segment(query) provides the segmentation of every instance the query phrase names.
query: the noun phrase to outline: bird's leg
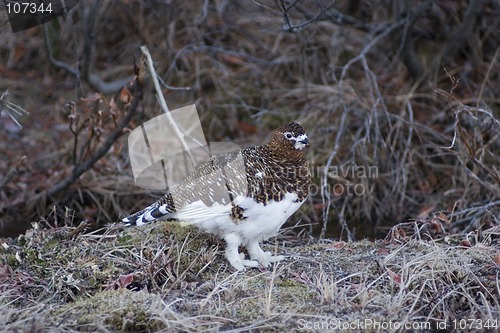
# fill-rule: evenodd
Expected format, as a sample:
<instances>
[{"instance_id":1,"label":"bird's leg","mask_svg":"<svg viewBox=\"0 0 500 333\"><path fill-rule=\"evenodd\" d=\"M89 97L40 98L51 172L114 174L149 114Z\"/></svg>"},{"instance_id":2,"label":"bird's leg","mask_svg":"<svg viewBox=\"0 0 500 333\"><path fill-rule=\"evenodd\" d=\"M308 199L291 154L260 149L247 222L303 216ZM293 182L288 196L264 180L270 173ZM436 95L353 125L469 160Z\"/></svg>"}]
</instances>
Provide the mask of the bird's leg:
<instances>
[{"instance_id":1,"label":"bird's leg","mask_svg":"<svg viewBox=\"0 0 500 333\"><path fill-rule=\"evenodd\" d=\"M271 252L264 252L261 248L258 241L250 241L246 246L248 252L251 258L252 259L257 260L262 266L266 267L270 265L272 263L280 261L284 259L285 259L285 257L281 255L273 256Z\"/></svg>"},{"instance_id":2,"label":"bird's leg","mask_svg":"<svg viewBox=\"0 0 500 333\"><path fill-rule=\"evenodd\" d=\"M242 257L238 252L238 248L242 241L241 237L235 233L225 234L224 238L226 242L226 246L225 255L226 258L233 267L239 271L245 270L245 266L253 267L257 267L259 263L253 260L245 260L243 255Z\"/></svg>"}]
</instances>

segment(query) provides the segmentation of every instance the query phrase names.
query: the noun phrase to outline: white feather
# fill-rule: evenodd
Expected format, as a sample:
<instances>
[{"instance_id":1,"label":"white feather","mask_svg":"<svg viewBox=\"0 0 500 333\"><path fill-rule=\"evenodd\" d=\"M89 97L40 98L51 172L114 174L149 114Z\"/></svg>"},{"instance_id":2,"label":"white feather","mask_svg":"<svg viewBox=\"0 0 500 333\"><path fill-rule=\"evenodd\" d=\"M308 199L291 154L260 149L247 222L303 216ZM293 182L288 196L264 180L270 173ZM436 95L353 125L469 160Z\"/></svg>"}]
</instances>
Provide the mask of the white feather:
<instances>
[{"instance_id":1,"label":"white feather","mask_svg":"<svg viewBox=\"0 0 500 333\"><path fill-rule=\"evenodd\" d=\"M255 202L253 198L238 196L233 200L234 204L239 206L244 209L243 215L247 218L242 221L237 223L231 219L229 215L233 206L232 204L222 205L215 203L209 208L200 201L186 206L185 208L178 212L177 217L182 220L186 220L194 224L201 229L207 232L223 236L230 233L237 233L242 239L243 244L247 244L252 241L261 241L277 234L280 228L293 213L301 206L302 202L297 202L297 194L287 193L281 201L270 200L267 205Z\"/></svg>"},{"instance_id":2,"label":"white feather","mask_svg":"<svg viewBox=\"0 0 500 333\"><path fill-rule=\"evenodd\" d=\"M166 210L167 206L168 205L162 205L158 208L160 212L160 213L165 215L166 214L168 213L167 208Z\"/></svg>"}]
</instances>

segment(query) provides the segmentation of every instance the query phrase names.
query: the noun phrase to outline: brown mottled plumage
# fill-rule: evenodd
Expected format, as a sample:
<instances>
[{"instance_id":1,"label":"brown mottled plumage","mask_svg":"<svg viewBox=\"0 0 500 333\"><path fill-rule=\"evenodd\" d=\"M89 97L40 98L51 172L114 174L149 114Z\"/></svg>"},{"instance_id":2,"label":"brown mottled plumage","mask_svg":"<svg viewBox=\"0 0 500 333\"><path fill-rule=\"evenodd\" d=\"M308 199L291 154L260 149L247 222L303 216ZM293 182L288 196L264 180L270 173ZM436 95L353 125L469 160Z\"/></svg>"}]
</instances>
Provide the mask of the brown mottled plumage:
<instances>
[{"instance_id":1,"label":"brown mottled plumage","mask_svg":"<svg viewBox=\"0 0 500 333\"><path fill-rule=\"evenodd\" d=\"M298 209L308 195L311 177L308 164L303 150L309 141L303 129L298 123L292 122L275 132L267 145L253 147L212 157L209 161L200 165L175 189L150 206L122 220L127 225L141 225L159 219L181 219L193 223L201 229L220 236L227 241L226 257L236 269L241 270L246 266L266 265L284 258L263 252L258 242L275 234L292 213ZM244 260L237 251L240 243L246 246L252 260Z\"/></svg>"}]
</instances>

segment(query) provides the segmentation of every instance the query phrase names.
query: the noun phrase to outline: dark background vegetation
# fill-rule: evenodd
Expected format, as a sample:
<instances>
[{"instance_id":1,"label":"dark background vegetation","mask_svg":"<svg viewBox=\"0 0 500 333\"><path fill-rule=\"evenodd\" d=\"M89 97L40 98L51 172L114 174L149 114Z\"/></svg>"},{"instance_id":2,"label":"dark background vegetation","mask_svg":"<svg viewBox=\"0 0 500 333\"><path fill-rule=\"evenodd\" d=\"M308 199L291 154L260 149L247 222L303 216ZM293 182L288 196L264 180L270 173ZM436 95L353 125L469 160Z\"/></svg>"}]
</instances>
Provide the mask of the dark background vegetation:
<instances>
[{"instance_id":1,"label":"dark background vegetation","mask_svg":"<svg viewBox=\"0 0 500 333\"><path fill-rule=\"evenodd\" d=\"M151 51L170 109L195 103L208 141L232 141L245 146L263 143L272 130L295 119L307 129L312 146L308 153L314 170L315 192L292 222L302 225L296 232L347 239L384 236L393 225L412 220L432 235L486 229L500 226L500 124L499 120L500 82L499 78L500 4L495 0L448 1L320 1L81 1L67 16L13 35L3 10L0 37L0 111L0 236L20 234L36 221L53 226L78 225L82 220L95 227L111 222L146 205L158 196L134 186L128 158L127 132L161 113L150 79L146 77L142 99L128 123L126 110L108 108L111 99L134 74L134 64L140 60L139 46L146 45ZM357 187L363 195L349 195L338 190ZM375 168L379 171L371 177L361 171ZM101 158L105 143L112 143ZM17 126L10 116L16 117L22 127ZM30 113L24 116L17 106Z\"/></svg>"}]
</instances>

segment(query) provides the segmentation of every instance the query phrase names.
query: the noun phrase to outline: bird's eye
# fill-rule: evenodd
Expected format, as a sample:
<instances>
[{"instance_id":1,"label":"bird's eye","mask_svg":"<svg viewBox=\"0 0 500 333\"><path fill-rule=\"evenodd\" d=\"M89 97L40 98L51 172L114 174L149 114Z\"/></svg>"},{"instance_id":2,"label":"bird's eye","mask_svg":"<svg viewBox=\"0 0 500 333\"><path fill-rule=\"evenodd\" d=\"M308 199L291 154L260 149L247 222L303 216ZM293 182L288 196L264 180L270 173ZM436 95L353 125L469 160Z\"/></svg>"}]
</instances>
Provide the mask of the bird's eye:
<instances>
[{"instance_id":1,"label":"bird's eye","mask_svg":"<svg viewBox=\"0 0 500 333\"><path fill-rule=\"evenodd\" d=\"M291 133L288 132L284 133L284 134L287 139L291 139L293 136Z\"/></svg>"}]
</instances>

